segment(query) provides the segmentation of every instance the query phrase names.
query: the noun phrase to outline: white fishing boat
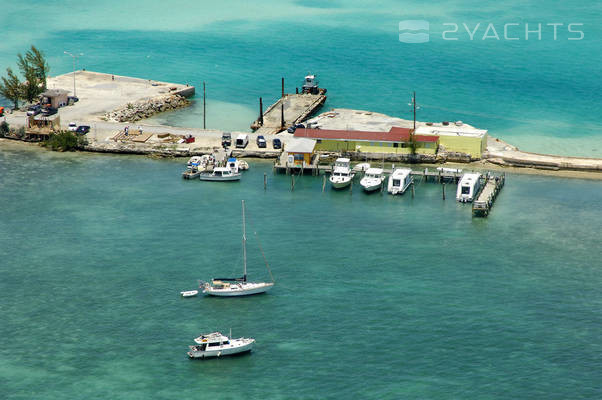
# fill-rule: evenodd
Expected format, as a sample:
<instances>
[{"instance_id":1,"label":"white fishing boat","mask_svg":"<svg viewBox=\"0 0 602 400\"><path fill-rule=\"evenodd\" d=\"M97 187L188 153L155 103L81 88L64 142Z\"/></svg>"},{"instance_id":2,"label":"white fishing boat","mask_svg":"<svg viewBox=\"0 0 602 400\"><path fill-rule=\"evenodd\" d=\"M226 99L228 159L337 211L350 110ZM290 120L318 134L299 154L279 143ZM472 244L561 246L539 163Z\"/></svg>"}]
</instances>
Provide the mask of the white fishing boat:
<instances>
[{"instance_id":1,"label":"white fishing boat","mask_svg":"<svg viewBox=\"0 0 602 400\"><path fill-rule=\"evenodd\" d=\"M241 163L241 161L233 157L232 157L227 160L227 162L226 166L235 173L237 173L243 170ZM247 166L248 168L248 163Z\"/></svg>"},{"instance_id":2,"label":"white fishing boat","mask_svg":"<svg viewBox=\"0 0 602 400\"><path fill-rule=\"evenodd\" d=\"M232 339L218 332L214 332L209 334L204 334L194 339L196 345L189 346L190 351L186 353L191 359L217 357L239 354L251 351L256 339L251 338L242 338Z\"/></svg>"},{"instance_id":3,"label":"white fishing boat","mask_svg":"<svg viewBox=\"0 0 602 400\"><path fill-rule=\"evenodd\" d=\"M459 202L472 202L476 196L479 190L480 186L480 173L465 173L461 178L458 184L457 189L456 200Z\"/></svg>"},{"instance_id":4,"label":"white fishing boat","mask_svg":"<svg viewBox=\"0 0 602 400\"><path fill-rule=\"evenodd\" d=\"M368 192L372 192L380 189L385 179L384 173L382 168L370 168L366 170L364 177L360 180L360 184L364 190L364 191Z\"/></svg>"},{"instance_id":5,"label":"white fishing boat","mask_svg":"<svg viewBox=\"0 0 602 400\"><path fill-rule=\"evenodd\" d=\"M193 156L188 160L187 164L187 168L190 169L199 169L197 168L201 165L202 157L200 156Z\"/></svg>"},{"instance_id":6,"label":"white fishing boat","mask_svg":"<svg viewBox=\"0 0 602 400\"><path fill-rule=\"evenodd\" d=\"M394 170L388 181L388 193L395 195L398 194L402 194L405 192L412 182L412 178L411 174L412 170L408 168L399 168Z\"/></svg>"},{"instance_id":7,"label":"white fishing boat","mask_svg":"<svg viewBox=\"0 0 602 400\"><path fill-rule=\"evenodd\" d=\"M184 297L193 297L197 295L198 294L198 290L193 290L191 291L184 291L180 292L181 296Z\"/></svg>"},{"instance_id":8,"label":"white fishing boat","mask_svg":"<svg viewBox=\"0 0 602 400\"><path fill-rule=\"evenodd\" d=\"M207 282L201 282L200 287L204 294L215 296L230 297L250 295L263 293L268 291L274 286L274 282L247 282L247 275L246 224L245 215L244 199L242 202L242 222L243 230L242 242L243 252L243 276L238 278L214 278L211 283ZM267 261L266 266L271 275Z\"/></svg>"},{"instance_id":9,"label":"white fishing boat","mask_svg":"<svg viewBox=\"0 0 602 400\"><path fill-rule=\"evenodd\" d=\"M230 168L226 167L217 167L210 171L201 172L199 176L200 180L207 181L237 181L241 179L241 172L233 172Z\"/></svg>"},{"instance_id":10,"label":"white fishing boat","mask_svg":"<svg viewBox=\"0 0 602 400\"><path fill-rule=\"evenodd\" d=\"M347 187L351 184L354 174L350 167L350 158L338 158L335 162L333 170L329 180L331 184L334 189L341 189Z\"/></svg>"},{"instance_id":11,"label":"white fishing boat","mask_svg":"<svg viewBox=\"0 0 602 400\"><path fill-rule=\"evenodd\" d=\"M364 172L368 170L371 166L370 163L359 163L353 167L353 172Z\"/></svg>"}]
</instances>

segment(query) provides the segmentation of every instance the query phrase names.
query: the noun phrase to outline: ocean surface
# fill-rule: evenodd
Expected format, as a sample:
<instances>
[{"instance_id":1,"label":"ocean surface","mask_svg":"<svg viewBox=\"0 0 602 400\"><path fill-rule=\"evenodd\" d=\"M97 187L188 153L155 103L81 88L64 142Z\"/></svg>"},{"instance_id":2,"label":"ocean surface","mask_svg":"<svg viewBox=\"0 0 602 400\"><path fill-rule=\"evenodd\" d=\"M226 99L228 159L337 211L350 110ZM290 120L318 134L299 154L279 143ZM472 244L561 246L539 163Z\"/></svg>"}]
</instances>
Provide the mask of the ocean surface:
<instances>
[{"instance_id":1,"label":"ocean surface","mask_svg":"<svg viewBox=\"0 0 602 400\"><path fill-rule=\"evenodd\" d=\"M84 3L72 0L40 3L17 1L3 2L1 14L0 73L8 66L15 66L16 55L34 44L46 52L53 75L71 72L73 59L62 52L82 53L76 68L198 85L206 81L208 98L207 125L215 129L247 130L257 115L260 95L268 105L280 95L280 78L285 76L287 92L294 92L307 72L316 73L329 94L326 109L338 107L364 109L412 119L408 104L412 91L417 91L418 119L427 121L462 120L529 151L596 157L602 157L602 118L600 96L602 85L598 56L602 41L602 3L591 1L547 1L544 6L539 1L448 1L432 4L387 0L373 2L328 0L266 1L255 3L238 0L216 3L208 1L130 1L102 0ZM429 21L429 43L400 43L400 21L419 20ZM198 100L193 108L161 116L154 121L176 125L201 127L202 107Z\"/></svg>"},{"instance_id":2,"label":"ocean surface","mask_svg":"<svg viewBox=\"0 0 602 400\"><path fill-rule=\"evenodd\" d=\"M63 153L9 147L0 152L0 313L0 398L5 399L198 399L309 398L406 399L493 398L592 399L601 397L602 255L599 232L602 225L602 185L596 181L511 175L488 219L471 219L471 208L453 201L454 185L448 185L445 202L438 183L418 183L415 196L366 195L360 191L322 191L322 177L300 176L291 192L289 176L272 174L270 162L253 162L241 182L224 184L181 180L184 160L154 160L146 157ZM260 241L277 283L269 294L236 299L180 298L179 291L195 289L198 279L241 274L241 199L247 203L249 274L252 279L269 279L256 238ZM187 360L187 346L202 332L231 329L234 336L256 337L257 345L250 355L204 361ZM269 178L266 192L263 187L263 173Z\"/></svg>"},{"instance_id":3,"label":"ocean surface","mask_svg":"<svg viewBox=\"0 0 602 400\"><path fill-rule=\"evenodd\" d=\"M443 202L440 184L419 183L415 196L364 195L356 186L352 192L322 191L322 177L300 177L291 193L289 176L272 175L271 162L252 162L241 183L225 184L181 180L184 160L158 160L145 157L48 152L40 148L1 144L0 161L0 399L274 399L450 399L602 399L602 242L602 183L594 181L511 174L488 219L472 219L469 206L454 202L455 185L449 185ZM463 120L530 151L602 157L600 48L602 5L594 2L454 1L420 5L403 1L231 1L219 2L94 1L3 2L0 12L0 75L33 43L46 52L54 75L72 71L72 59L62 52L82 53L76 68L198 85L205 80L208 92L207 127L246 131L258 112L258 96L267 104L278 97L282 75L291 93L307 72L317 73L329 96L326 106L365 109L410 119L409 96L416 89L420 120ZM178 292L196 288L197 280L239 273L242 261L240 201L247 202L249 233L249 275L255 279L269 278L253 232L258 236L277 283L270 294L239 299L181 298ZM200 333L231 330L234 336L256 337L257 346L251 355L201 362L187 360L187 347ZM191 109L158 115L154 122L183 126L202 126L199 96ZM429 43L400 43L399 22L407 20L429 21ZM542 32L525 35L542 23ZM556 41L550 23L558 23Z\"/></svg>"}]
</instances>

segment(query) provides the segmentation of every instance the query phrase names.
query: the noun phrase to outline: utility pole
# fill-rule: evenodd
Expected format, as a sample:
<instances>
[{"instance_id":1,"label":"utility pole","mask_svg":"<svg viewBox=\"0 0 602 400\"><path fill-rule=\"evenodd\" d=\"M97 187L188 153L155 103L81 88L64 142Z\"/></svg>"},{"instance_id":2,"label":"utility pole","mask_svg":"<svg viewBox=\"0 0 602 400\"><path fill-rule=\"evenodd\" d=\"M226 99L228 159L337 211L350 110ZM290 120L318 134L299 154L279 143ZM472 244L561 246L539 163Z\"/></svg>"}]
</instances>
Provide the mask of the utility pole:
<instances>
[{"instance_id":1,"label":"utility pole","mask_svg":"<svg viewBox=\"0 0 602 400\"><path fill-rule=\"evenodd\" d=\"M76 97L76 90L75 71L76 59L79 57L84 55L83 53L79 53L79 55L75 55L70 53L66 51L64 51L64 54L71 56L73 60L73 88L74 86L73 92L73 96Z\"/></svg>"},{"instance_id":2,"label":"utility pole","mask_svg":"<svg viewBox=\"0 0 602 400\"><path fill-rule=\"evenodd\" d=\"M203 80L203 129L206 129L206 92L205 83Z\"/></svg>"},{"instance_id":3,"label":"utility pole","mask_svg":"<svg viewBox=\"0 0 602 400\"><path fill-rule=\"evenodd\" d=\"M414 90L413 95L411 101L412 102L408 104L413 108L413 129L410 135L410 142L412 153L413 154L415 154L415 142L414 138L416 127L416 112L417 108L416 101L416 95Z\"/></svg>"}]
</instances>

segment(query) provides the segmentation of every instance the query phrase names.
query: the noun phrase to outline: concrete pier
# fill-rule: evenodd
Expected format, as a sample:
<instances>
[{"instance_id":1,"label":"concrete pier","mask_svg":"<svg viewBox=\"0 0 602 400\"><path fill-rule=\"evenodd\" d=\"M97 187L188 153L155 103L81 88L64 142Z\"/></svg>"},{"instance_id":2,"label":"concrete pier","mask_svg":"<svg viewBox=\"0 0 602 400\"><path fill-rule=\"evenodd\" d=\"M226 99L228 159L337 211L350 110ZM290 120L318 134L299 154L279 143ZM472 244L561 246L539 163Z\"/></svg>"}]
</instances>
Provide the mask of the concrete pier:
<instances>
[{"instance_id":1,"label":"concrete pier","mask_svg":"<svg viewBox=\"0 0 602 400\"><path fill-rule=\"evenodd\" d=\"M318 94L311 94L307 93L299 94L287 94L269 107L263 115L263 123L259 117L251 126L251 128L258 134L275 134L288 128L289 126L300 123L306 119L324 104L326 97L322 88ZM284 124L282 120L282 111L284 111Z\"/></svg>"}]
</instances>

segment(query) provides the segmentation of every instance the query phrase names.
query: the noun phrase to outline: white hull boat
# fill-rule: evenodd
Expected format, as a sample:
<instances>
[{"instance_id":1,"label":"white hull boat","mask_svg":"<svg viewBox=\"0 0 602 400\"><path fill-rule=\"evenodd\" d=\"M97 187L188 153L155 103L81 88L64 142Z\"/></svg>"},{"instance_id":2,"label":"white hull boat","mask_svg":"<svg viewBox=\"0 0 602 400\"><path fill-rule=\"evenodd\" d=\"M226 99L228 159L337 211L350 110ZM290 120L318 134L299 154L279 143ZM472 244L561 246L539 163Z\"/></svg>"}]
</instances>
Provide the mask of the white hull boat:
<instances>
[{"instance_id":1,"label":"white hull boat","mask_svg":"<svg viewBox=\"0 0 602 400\"><path fill-rule=\"evenodd\" d=\"M381 189L383 183L385 178L383 174L383 170L380 168L369 168L366 172L363 178L360 180L360 184L364 190L364 191L369 192L373 192Z\"/></svg>"},{"instance_id":2,"label":"white hull boat","mask_svg":"<svg viewBox=\"0 0 602 400\"><path fill-rule=\"evenodd\" d=\"M196 345L189 346L190 351L186 352L191 359L202 359L206 358L227 356L250 352L256 340L252 338L244 338L232 339L217 332L206 335L202 335L194 339Z\"/></svg>"},{"instance_id":3,"label":"white hull boat","mask_svg":"<svg viewBox=\"0 0 602 400\"><path fill-rule=\"evenodd\" d=\"M334 189L342 189L348 187L351 183L353 179L354 175L350 167L350 159L346 158L338 158L335 162L331 176L329 177L329 181Z\"/></svg>"},{"instance_id":4,"label":"white hull boat","mask_svg":"<svg viewBox=\"0 0 602 400\"><path fill-rule=\"evenodd\" d=\"M246 239L246 231L245 212L244 199L242 203L243 235L242 239L243 255L243 276L238 278L214 278L211 283L202 281L199 287L204 294L208 295L224 297L234 297L258 294L267 292L274 286L274 282L247 282L247 262ZM266 260L266 266L269 272L269 267Z\"/></svg>"},{"instance_id":5,"label":"white hull boat","mask_svg":"<svg viewBox=\"0 0 602 400\"><path fill-rule=\"evenodd\" d=\"M213 169L213 171L209 172L203 172L199 175L200 180L207 181L237 181L241 179L241 172L234 172L230 169L225 167L218 167Z\"/></svg>"},{"instance_id":6,"label":"white hull boat","mask_svg":"<svg viewBox=\"0 0 602 400\"><path fill-rule=\"evenodd\" d=\"M183 298L184 297L193 297L197 295L198 295L198 290L193 290L191 291L184 291L180 292Z\"/></svg>"},{"instance_id":7,"label":"white hull boat","mask_svg":"<svg viewBox=\"0 0 602 400\"><path fill-rule=\"evenodd\" d=\"M393 195L406 193L405 192L412 182L411 169L407 168L402 168L398 169L395 169L392 174L389 178L388 183L388 193Z\"/></svg>"}]
</instances>

